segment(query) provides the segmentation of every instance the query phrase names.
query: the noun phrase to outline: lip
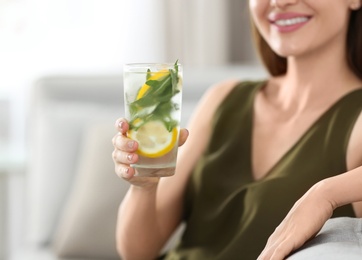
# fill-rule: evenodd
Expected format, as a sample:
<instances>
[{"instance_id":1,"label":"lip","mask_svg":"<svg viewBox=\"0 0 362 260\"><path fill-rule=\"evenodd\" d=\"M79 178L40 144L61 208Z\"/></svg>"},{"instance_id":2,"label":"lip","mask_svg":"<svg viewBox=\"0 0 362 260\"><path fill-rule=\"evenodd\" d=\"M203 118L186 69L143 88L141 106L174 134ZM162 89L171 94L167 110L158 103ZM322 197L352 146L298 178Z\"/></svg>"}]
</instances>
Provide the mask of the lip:
<instances>
[{"instance_id":1,"label":"lip","mask_svg":"<svg viewBox=\"0 0 362 260\"><path fill-rule=\"evenodd\" d=\"M278 30L278 31L283 33L292 32L302 27L307 23L309 22L312 17L311 15L299 13L291 13L293 12L287 13L277 13L273 12L268 15L268 19L272 26ZM291 19L300 19L302 20L295 24L285 25L277 24L278 21L284 20L288 20Z\"/></svg>"}]
</instances>

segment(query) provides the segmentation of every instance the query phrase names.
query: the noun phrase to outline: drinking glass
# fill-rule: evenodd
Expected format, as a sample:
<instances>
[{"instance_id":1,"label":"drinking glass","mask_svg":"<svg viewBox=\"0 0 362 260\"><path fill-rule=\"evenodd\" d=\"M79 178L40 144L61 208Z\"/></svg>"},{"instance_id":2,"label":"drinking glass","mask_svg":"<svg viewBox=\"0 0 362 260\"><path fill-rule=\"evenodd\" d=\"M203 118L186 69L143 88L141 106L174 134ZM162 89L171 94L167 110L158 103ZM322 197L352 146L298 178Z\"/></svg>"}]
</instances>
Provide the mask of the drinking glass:
<instances>
[{"instance_id":1,"label":"drinking glass","mask_svg":"<svg viewBox=\"0 0 362 260\"><path fill-rule=\"evenodd\" d=\"M161 177L173 175L176 163L181 114L182 96L182 65L177 62L173 64L169 63L134 63L124 65L124 94L125 114L130 126L126 136L138 142L139 146L137 152L139 159L137 163L130 165L138 170L138 175L145 176L152 176Z\"/></svg>"}]
</instances>

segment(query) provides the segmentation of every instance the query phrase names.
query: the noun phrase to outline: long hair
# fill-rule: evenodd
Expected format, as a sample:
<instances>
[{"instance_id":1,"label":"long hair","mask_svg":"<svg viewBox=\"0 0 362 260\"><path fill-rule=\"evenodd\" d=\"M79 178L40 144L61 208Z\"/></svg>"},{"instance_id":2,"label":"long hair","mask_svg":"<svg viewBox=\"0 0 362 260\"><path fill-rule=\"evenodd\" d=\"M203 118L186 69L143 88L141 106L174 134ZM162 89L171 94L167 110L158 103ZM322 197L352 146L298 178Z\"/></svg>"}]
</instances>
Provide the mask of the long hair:
<instances>
[{"instance_id":1,"label":"long hair","mask_svg":"<svg viewBox=\"0 0 362 260\"><path fill-rule=\"evenodd\" d=\"M346 53L347 57L347 61L350 68L362 81L362 8L351 12L350 17L348 30L347 35ZM261 60L268 71L272 76L277 76L284 75L287 70L287 59L278 55L272 50L268 44L261 35L257 28L252 20L251 22L254 42L256 46L257 51Z\"/></svg>"},{"instance_id":2,"label":"long hair","mask_svg":"<svg viewBox=\"0 0 362 260\"><path fill-rule=\"evenodd\" d=\"M348 64L353 72L362 80L362 8L355 11L352 11L350 18L348 31L347 34L347 58Z\"/></svg>"}]
</instances>

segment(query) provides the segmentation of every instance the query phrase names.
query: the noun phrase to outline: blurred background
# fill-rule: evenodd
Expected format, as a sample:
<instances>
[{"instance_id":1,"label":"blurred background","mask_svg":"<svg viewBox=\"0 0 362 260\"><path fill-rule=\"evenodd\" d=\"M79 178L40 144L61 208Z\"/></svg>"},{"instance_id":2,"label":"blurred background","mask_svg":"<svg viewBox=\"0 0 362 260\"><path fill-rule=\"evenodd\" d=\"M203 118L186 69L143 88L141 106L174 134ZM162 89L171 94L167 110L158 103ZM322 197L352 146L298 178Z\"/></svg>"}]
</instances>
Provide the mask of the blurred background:
<instances>
[{"instance_id":1,"label":"blurred background","mask_svg":"<svg viewBox=\"0 0 362 260\"><path fill-rule=\"evenodd\" d=\"M69 193L83 188L75 188L74 176L85 167L90 167L87 172L94 170L97 166L82 165L78 159L86 156L79 151L92 151L93 147L84 147L84 136L99 137L100 128L94 127L93 131L84 132L85 128L99 124L100 120L113 128L113 121L122 111L122 67L124 63L133 62L180 61L185 69L185 92L189 88L190 106L185 101L185 122L200 96L209 85L226 77L258 77L263 74L252 47L247 0L0 0L0 259L53 259L73 257L88 259L75 249L66 251L73 231L78 225L58 227L60 215L68 219L75 216L74 209L65 214L62 209L66 207ZM81 197L104 194L111 184L104 183L98 194L91 194L87 188ZM53 249L54 233L67 233L59 236L57 250ZM109 259L108 254L96 253L93 259ZM70 151L58 151L67 146ZM69 203L68 209L78 205ZM58 176L67 176L65 181ZM94 231L89 226L83 229ZM78 241L83 238L77 237L73 241ZM114 201L119 204L121 197ZM62 190L58 195L54 195L58 190ZM92 251L85 247L84 251Z\"/></svg>"}]
</instances>

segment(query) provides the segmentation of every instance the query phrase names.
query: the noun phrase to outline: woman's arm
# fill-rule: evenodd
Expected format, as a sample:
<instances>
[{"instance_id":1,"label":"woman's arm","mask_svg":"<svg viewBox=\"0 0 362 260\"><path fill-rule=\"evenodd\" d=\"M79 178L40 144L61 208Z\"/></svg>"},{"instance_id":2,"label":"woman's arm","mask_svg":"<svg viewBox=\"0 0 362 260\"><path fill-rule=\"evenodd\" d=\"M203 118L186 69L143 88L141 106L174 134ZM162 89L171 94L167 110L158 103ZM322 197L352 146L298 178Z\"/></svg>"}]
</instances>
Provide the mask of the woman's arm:
<instances>
[{"instance_id":1,"label":"woman's arm","mask_svg":"<svg viewBox=\"0 0 362 260\"><path fill-rule=\"evenodd\" d=\"M281 223L269 238L267 243L258 260L279 260L283 259L293 251L300 247L308 240L317 234L324 224L332 215L334 209L341 206L355 202L362 201L362 166L346 173L326 179L314 185L302 198L298 200Z\"/></svg>"},{"instance_id":2,"label":"woman's arm","mask_svg":"<svg viewBox=\"0 0 362 260\"><path fill-rule=\"evenodd\" d=\"M204 96L194 114L188 128L190 133L185 144L179 150L175 175L171 177L166 177L159 180L156 178L142 178L134 176L134 169L130 169L126 175L124 170L129 167L129 162L127 162L127 156L129 152L135 152L126 147L127 139L124 134L124 129L119 129L121 133L114 141L115 145L114 159L116 167L116 172L119 176L128 181L132 184L119 209L117 224L116 238L118 250L123 259L155 259L165 243L172 233L181 222L183 200L186 183L193 168L203 152L208 142L211 132L211 123L215 111L223 99L236 83L235 81L228 81L220 84L210 89ZM132 159L136 160L136 154Z\"/></svg>"}]
</instances>

